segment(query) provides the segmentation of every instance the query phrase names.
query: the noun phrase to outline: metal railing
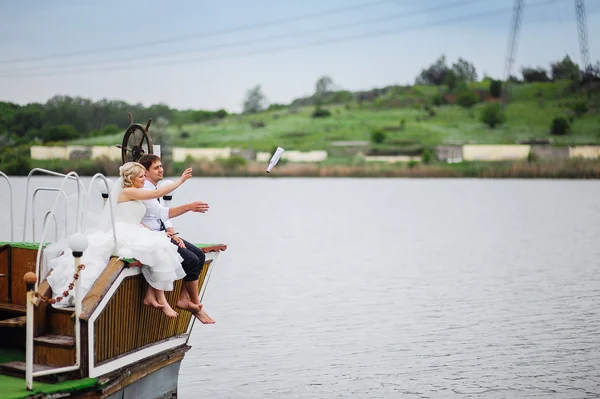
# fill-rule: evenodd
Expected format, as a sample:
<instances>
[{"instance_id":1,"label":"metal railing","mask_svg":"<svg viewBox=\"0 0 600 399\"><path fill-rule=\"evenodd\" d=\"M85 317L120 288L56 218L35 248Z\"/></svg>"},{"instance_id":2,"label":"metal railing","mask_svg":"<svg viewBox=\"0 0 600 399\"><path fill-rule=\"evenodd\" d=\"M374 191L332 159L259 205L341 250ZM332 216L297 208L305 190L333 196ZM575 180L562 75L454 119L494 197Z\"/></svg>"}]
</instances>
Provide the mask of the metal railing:
<instances>
[{"instance_id":1,"label":"metal railing","mask_svg":"<svg viewBox=\"0 0 600 399\"><path fill-rule=\"evenodd\" d=\"M49 175L61 177L75 180L77 184L77 199L76 222L76 229L79 225L81 204L81 198L80 193L83 186L79 179L78 175L74 172L70 172L66 175L64 174L40 168L33 168L29 173L27 179L25 197L25 206L23 228L23 236L22 241L25 242L26 240L26 231L28 211L29 199L29 192L30 182L31 176L37 172L41 172ZM61 191L64 187L64 184L65 180L64 179L61 187Z\"/></svg>"},{"instance_id":2,"label":"metal railing","mask_svg":"<svg viewBox=\"0 0 600 399\"><path fill-rule=\"evenodd\" d=\"M39 191L44 191L57 192L63 196L65 201L65 212L64 216L65 224L65 234L67 234L67 218L68 210L67 197L65 192L57 188L43 187L39 187L34 191L32 201L32 243L34 244L36 243L35 234L35 212L33 211L35 208L35 202L36 196ZM56 216L52 213L52 217L54 218L56 229L57 230ZM46 213L44 221L47 219L49 214L51 214L51 211ZM55 239L56 239L58 234L56 230Z\"/></svg>"},{"instance_id":3,"label":"metal railing","mask_svg":"<svg viewBox=\"0 0 600 399\"><path fill-rule=\"evenodd\" d=\"M36 265L35 284L28 285L27 297L26 354L26 389L32 390L33 378L47 375L79 370L81 366L81 334L80 317L82 310L82 298L80 278L74 279L75 315L74 325L75 333L75 365L53 368L33 372L33 337L34 315L33 309L34 293L39 289L40 271L40 263L42 250L45 243L48 227L47 220L49 216L55 217L55 211L61 196L57 195L52 208L46 215L36 258ZM36 168L30 172L27 180L25 214L24 224L27 220L27 210L29 187L29 179L34 172L38 171L52 175L64 177L60 189L41 188L36 190L32 202L32 208L34 208L35 194L38 190L57 191L66 198L64 190L65 185L68 180L73 179L77 182L77 211L75 227L76 232L71 238L77 235L82 236L87 245L87 238L82 234L85 224L85 217L80 218L81 200L81 191L82 185L76 172L70 172L65 175L52 171ZM97 178L102 179L108 192L108 181L104 175L98 173L92 177L84 207L86 213L93 183ZM69 244L73 251L75 270L78 270L83 254L83 249L76 249L69 239ZM109 208L115 246L116 251L117 245L113 207L109 200ZM23 236L26 237L25 226ZM32 228L33 236L35 241L35 234Z\"/></svg>"},{"instance_id":4,"label":"metal railing","mask_svg":"<svg viewBox=\"0 0 600 399\"><path fill-rule=\"evenodd\" d=\"M14 226L13 217L14 213L13 211L12 190L12 185L10 181L10 180L6 174L0 171L0 177L3 177L6 181L9 187L9 201L10 223L10 239L12 243L14 240Z\"/></svg>"}]
</instances>

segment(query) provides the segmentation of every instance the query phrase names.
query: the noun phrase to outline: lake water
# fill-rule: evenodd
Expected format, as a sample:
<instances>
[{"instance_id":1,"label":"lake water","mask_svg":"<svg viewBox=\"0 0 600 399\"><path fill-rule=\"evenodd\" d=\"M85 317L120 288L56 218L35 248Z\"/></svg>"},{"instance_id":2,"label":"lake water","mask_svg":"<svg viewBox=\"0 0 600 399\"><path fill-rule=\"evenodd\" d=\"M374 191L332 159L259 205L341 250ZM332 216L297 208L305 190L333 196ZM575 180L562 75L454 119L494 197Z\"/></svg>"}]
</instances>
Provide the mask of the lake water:
<instances>
[{"instance_id":1,"label":"lake water","mask_svg":"<svg viewBox=\"0 0 600 399\"><path fill-rule=\"evenodd\" d=\"M179 393L180 398L423 398L451 397L504 398L588 398L600 396L600 203L600 185L595 181L438 179L296 179L292 178L192 179L174 193L173 205L199 199L211 204L207 214L187 214L173 221L183 237L191 241L229 244L218 260L203 302L217 324L210 326L196 324L180 374ZM24 192L24 179L14 179L15 191ZM0 224L7 226L7 214L1 215ZM23 203L18 202L16 214L22 214ZM8 203L0 196L1 207Z\"/></svg>"}]
</instances>

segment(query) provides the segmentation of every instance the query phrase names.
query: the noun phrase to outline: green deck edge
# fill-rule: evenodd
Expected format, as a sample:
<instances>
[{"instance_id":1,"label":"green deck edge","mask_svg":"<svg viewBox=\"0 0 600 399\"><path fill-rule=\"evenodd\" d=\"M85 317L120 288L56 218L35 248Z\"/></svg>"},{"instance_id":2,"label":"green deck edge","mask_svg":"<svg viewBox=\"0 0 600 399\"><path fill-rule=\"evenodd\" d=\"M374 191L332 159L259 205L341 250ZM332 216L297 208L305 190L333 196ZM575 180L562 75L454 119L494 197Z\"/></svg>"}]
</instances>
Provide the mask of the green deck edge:
<instances>
[{"instance_id":1,"label":"green deck edge","mask_svg":"<svg viewBox=\"0 0 600 399\"><path fill-rule=\"evenodd\" d=\"M30 249L37 250L39 247L39 242L38 244L34 244L30 242L0 242L0 246L8 244L9 245L14 248ZM208 244L202 243L200 244L195 244L198 248L202 248L220 245L221 244ZM128 259L124 259L122 260L126 260Z\"/></svg>"},{"instance_id":2,"label":"green deck edge","mask_svg":"<svg viewBox=\"0 0 600 399\"><path fill-rule=\"evenodd\" d=\"M30 249L34 250L38 250L39 248L39 243L35 244L30 242L0 242L0 246L8 244L9 245L13 248ZM46 243L43 247L47 246L47 244Z\"/></svg>"},{"instance_id":3,"label":"green deck edge","mask_svg":"<svg viewBox=\"0 0 600 399\"><path fill-rule=\"evenodd\" d=\"M197 247L200 248L211 247L220 245L222 244L209 244L204 243L200 244L193 244ZM122 261L129 264L137 261L135 260L137 259L130 258L123 258Z\"/></svg>"},{"instance_id":4,"label":"green deck edge","mask_svg":"<svg viewBox=\"0 0 600 399\"><path fill-rule=\"evenodd\" d=\"M29 396L37 394L52 394L62 392L73 392L100 386L97 378L89 378L78 380L71 380L53 384L34 381L33 386L33 391L28 391L25 387L25 379L6 375L0 374L0 399L17 399L26 398ZM0 348L0 364L15 361L25 361L25 351L17 349Z\"/></svg>"},{"instance_id":5,"label":"green deck edge","mask_svg":"<svg viewBox=\"0 0 600 399\"><path fill-rule=\"evenodd\" d=\"M32 391L28 391L25 386L25 379L11 376L0 375L0 399L19 399L26 398L33 395L40 394L51 394L67 392L73 392L80 391L96 387L100 388L97 378L87 378L79 380L70 380L53 384L34 381Z\"/></svg>"}]
</instances>

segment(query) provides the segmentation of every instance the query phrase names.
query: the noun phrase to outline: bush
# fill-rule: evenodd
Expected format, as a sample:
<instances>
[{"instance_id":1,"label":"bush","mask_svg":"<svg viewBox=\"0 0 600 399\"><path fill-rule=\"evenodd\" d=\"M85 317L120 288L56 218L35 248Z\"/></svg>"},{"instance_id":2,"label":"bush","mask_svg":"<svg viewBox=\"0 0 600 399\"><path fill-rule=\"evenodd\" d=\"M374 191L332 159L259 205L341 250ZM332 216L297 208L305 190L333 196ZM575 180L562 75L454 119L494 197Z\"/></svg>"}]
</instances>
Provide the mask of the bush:
<instances>
[{"instance_id":1,"label":"bush","mask_svg":"<svg viewBox=\"0 0 600 399\"><path fill-rule=\"evenodd\" d=\"M312 114L313 119L314 118L322 118L329 117L331 116L331 112L327 109L321 108L316 108Z\"/></svg>"},{"instance_id":2,"label":"bush","mask_svg":"<svg viewBox=\"0 0 600 399\"><path fill-rule=\"evenodd\" d=\"M438 106L444 105L447 102L442 94L438 94L434 96L432 100L433 105Z\"/></svg>"},{"instance_id":3,"label":"bush","mask_svg":"<svg viewBox=\"0 0 600 399\"><path fill-rule=\"evenodd\" d=\"M380 144L384 142L386 138L386 136L383 130L381 129L374 129L371 134L371 140L373 143Z\"/></svg>"},{"instance_id":4,"label":"bush","mask_svg":"<svg viewBox=\"0 0 600 399\"><path fill-rule=\"evenodd\" d=\"M226 118L228 114L226 110L222 109L218 109L220 110L216 111L215 116L216 117L220 119Z\"/></svg>"},{"instance_id":5,"label":"bush","mask_svg":"<svg viewBox=\"0 0 600 399\"><path fill-rule=\"evenodd\" d=\"M575 101L569 105L569 109L570 109L574 112L576 116L580 117L587 113L588 111L588 105L586 101L584 100L577 100Z\"/></svg>"},{"instance_id":6,"label":"bush","mask_svg":"<svg viewBox=\"0 0 600 399\"><path fill-rule=\"evenodd\" d=\"M431 163L434 157L434 156L433 152L429 149L425 149L423 152L422 157L422 161L424 164L428 164Z\"/></svg>"},{"instance_id":7,"label":"bush","mask_svg":"<svg viewBox=\"0 0 600 399\"><path fill-rule=\"evenodd\" d=\"M459 93L458 92L457 99L457 103L461 106L465 108L470 108L477 104L479 100L478 94L470 90L466 90Z\"/></svg>"},{"instance_id":8,"label":"bush","mask_svg":"<svg viewBox=\"0 0 600 399\"><path fill-rule=\"evenodd\" d=\"M492 129L501 124L505 122L505 115L499 104L495 103L490 103L485 105L482 109L481 114L481 121L486 124Z\"/></svg>"},{"instance_id":9,"label":"bush","mask_svg":"<svg viewBox=\"0 0 600 399\"><path fill-rule=\"evenodd\" d=\"M217 158L216 161L225 171L231 172L236 170L241 167L246 166L247 160L240 156L232 156L228 158Z\"/></svg>"},{"instance_id":10,"label":"bush","mask_svg":"<svg viewBox=\"0 0 600 399\"><path fill-rule=\"evenodd\" d=\"M569 122L566 117L560 116L561 117L556 117L552 120L550 128L550 133L553 135L566 135L570 133L571 127L570 123Z\"/></svg>"},{"instance_id":11,"label":"bush","mask_svg":"<svg viewBox=\"0 0 600 399\"><path fill-rule=\"evenodd\" d=\"M490 95L494 98L500 98L502 93L502 81L498 80L491 80L490 82L489 89Z\"/></svg>"},{"instance_id":12,"label":"bush","mask_svg":"<svg viewBox=\"0 0 600 399\"><path fill-rule=\"evenodd\" d=\"M250 121L250 124L252 128L260 128L265 127L265 125L264 121L260 120L256 121Z\"/></svg>"}]
</instances>

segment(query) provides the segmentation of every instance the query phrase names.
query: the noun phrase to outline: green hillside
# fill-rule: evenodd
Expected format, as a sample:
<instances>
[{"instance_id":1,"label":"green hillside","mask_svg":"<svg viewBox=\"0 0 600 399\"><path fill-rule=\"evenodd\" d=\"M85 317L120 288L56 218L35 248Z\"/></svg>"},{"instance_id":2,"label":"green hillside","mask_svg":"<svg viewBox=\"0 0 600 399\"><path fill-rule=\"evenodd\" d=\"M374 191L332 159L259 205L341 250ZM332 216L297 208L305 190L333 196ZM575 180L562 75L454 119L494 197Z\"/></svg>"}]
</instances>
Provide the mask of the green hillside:
<instances>
[{"instance_id":1,"label":"green hillside","mask_svg":"<svg viewBox=\"0 0 600 399\"><path fill-rule=\"evenodd\" d=\"M331 150L331 142L342 141L371 140L372 133L378 130L384 132L384 141L375 147L392 152L420 152L425 148L443 144L473 143L480 144L514 144L523 140L551 138L556 145L600 144L600 132L599 93L583 97L570 91L568 81L517 84L512 86L512 99L505 109L506 121L493 129L480 121L480 114L487 101L477 103L470 110L459 105L447 104L437 106L433 105L448 90L433 86L391 87L372 91L370 101L357 102L355 93L347 93L345 103L334 104L325 100L323 107L331 112L331 117L313 118L314 106L279 106L277 110L266 111L248 115L229 115L224 118L193 124L170 124L167 130L171 146L196 147L236 147L270 151L277 145L290 150ZM553 136L549 132L552 119L560 115L571 119L571 132L565 135ZM122 133L112 135L75 140L71 144L91 145L96 144L115 144L120 142ZM471 91L479 90L485 94L489 87L489 82L478 82L468 85ZM587 111L580 116L575 115L571 109L574 103L586 103ZM305 99L294 103L311 102Z\"/></svg>"}]
</instances>

